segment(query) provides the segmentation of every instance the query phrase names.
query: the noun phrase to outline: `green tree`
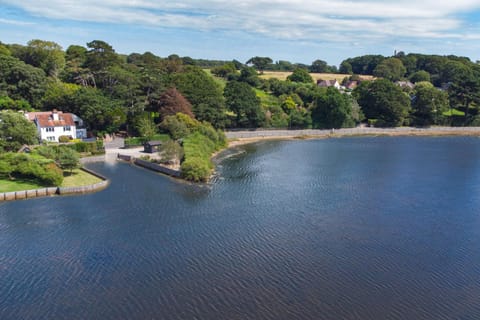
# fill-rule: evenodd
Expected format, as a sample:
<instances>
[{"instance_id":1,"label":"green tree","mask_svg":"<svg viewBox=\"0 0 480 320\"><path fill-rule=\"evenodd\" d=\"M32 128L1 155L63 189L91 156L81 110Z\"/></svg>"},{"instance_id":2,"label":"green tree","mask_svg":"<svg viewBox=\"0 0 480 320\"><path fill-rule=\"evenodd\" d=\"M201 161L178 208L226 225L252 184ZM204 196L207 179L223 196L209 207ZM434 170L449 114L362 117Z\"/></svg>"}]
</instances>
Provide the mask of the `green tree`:
<instances>
[{"instance_id":1,"label":"green tree","mask_svg":"<svg viewBox=\"0 0 480 320\"><path fill-rule=\"evenodd\" d=\"M373 76L380 77L387 79L391 81L397 81L403 78L406 72L406 69L403 65L402 61L397 58L388 58L379 63L373 72Z\"/></svg>"},{"instance_id":2,"label":"green tree","mask_svg":"<svg viewBox=\"0 0 480 320\"><path fill-rule=\"evenodd\" d=\"M402 125L408 114L410 107L410 100L409 96L402 92L401 88L390 81L385 79L379 79L372 82L362 82L353 92L364 114L367 119L377 119L377 126L397 126Z\"/></svg>"},{"instance_id":3,"label":"green tree","mask_svg":"<svg viewBox=\"0 0 480 320\"><path fill-rule=\"evenodd\" d=\"M0 111L0 149L7 151L16 151L24 144L30 145L38 143L37 130L35 125L27 119L26 119L24 115L20 113L11 111Z\"/></svg>"},{"instance_id":4,"label":"green tree","mask_svg":"<svg viewBox=\"0 0 480 320\"><path fill-rule=\"evenodd\" d=\"M95 40L88 43L87 44L88 51L87 51L85 64L90 70L95 71L100 71L105 69L119 64L120 60L114 50L112 46L105 42L100 40Z\"/></svg>"},{"instance_id":5,"label":"green tree","mask_svg":"<svg viewBox=\"0 0 480 320\"><path fill-rule=\"evenodd\" d=\"M287 77L287 81L288 80L295 82L306 83L311 83L313 82L313 78L310 75L306 69L300 68L298 68L294 70L292 74Z\"/></svg>"},{"instance_id":6,"label":"green tree","mask_svg":"<svg viewBox=\"0 0 480 320\"><path fill-rule=\"evenodd\" d=\"M318 60L313 61L311 66L310 68L310 72L317 73L325 73L330 71L330 69L328 65L325 61L317 59Z\"/></svg>"},{"instance_id":7,"label":"green tree","mask_svg":"<svg viewBox=\"0 0 480 320\"><path fill-rule=\"evenodd\" d=\"M312 120L314 128L328 129L333 128L353 127L355 123L352 116L352 105L349 97L341 93L336 89L332 87L329 87L324 95L322 95L316 99L314 107L312 111Z\"/></svg>"},{"instance_id":8,"label":"green tree","mask_svg":"<svg viewBox=\"0 0 480 320\"><path fill-rule=\"evenodd\" d=\"M151 117L146 116L139 118L137 125L137 130L145 142L146 142L152 139L158 131L157 127Z\"/></svg>"},{"instance_id":9,"label":"green tree","mask_svg":"<svg viewBox=\"0 0 480 320\"><path fill-rule=\"evenodd\" d=\"M25 51L26 55L24 58L25 62L39 68L43 69L46 74L55 78L57 78L65 66L65 54L62 49L60 45L54 42L50 41L46 41L35 39L28 42L27 47Z\"/></svg>"},{"instance_id":10,"label":"green tree","mask_svg":"<svg viewBox=\"0 0 480 320\"><path fill-rule=\"evenodd\" d=\"M343 74L353 74L353 72L352 65L347 61L343 61L340 65L339 72Z\"/></svg>"},{"instance_id":11,"label":"green tree","mask_svg":"<svg viewBox=\"0 0 480 320\"><path fill-rule=\"evenodd\" d=\"M421 70L412 74L409 79L414 83L421 82L426 82L424 81L430 82L431 80L430 74L427 71Z\"/></svg>"},{"instance_id":12,"label":"green tree","mask_svg":"<svg viewBox=\"0 0 480 320\"><path fill-rule=\"evenodd\" d=\"M271 58L267 57L262 57L256 56L251 58L245 63L247 64L251 64L262 74L266 67L274 61Z\"/></svg>"},{"instance_id":13,"label":"green tree","mask_svg":"<svg viewBox=\"0 0 480 320\"><path fill-rule=\"evenodd\" d=\"M234 126L239 127L257 127L264 123L265 115L261 108L260 101L252 87L243 82L231 81L226 86L224 90L224 94L226 101L227 108L231 111L235 113L235 121Z\"/></svg>"},{"instance_id":14,"label":"green tree","mask_svg":"<svg viewBox=\"0 0 480 320\"><path fill-rule=\"evenodd\" d=\"M237 70L235 64L232 62L230 62L226 64L225 65L216 67L211 69L211 73L219 77L226 78L231 74L236 74L237 72Z\"/></svg>"},{"instance_id":15,"label":"green tree","mask_svg":"<svg viewBox=\"0 0 480 320\"><path fill-rule=\"evenodd\" d=\"M449 106L448 96L446 92L437 89L429 82L418 82L415 88L415 96L412 102L412 116L413 124L421 126L426 126L438 123L438 121L444 112L448 110Z\"/></svg>"},{"instance_id":16,"label":"green tree","mask_svg":"<svg viewBox=\"0 0 480 320\"><path fill-rule=\"evenodd\" d=\"M27 100L31 106L38 107L45 90L46 78L45 73L40 69L27 64L14 57L4 55L0 55L0 94L7 96L15 100Z\"/></svg>"},{"instance_id":17,"label":"green tree","mask_svg":"<svg viewBox=\"0 0 480 320\"><path fill-rule=\"evenodd\" d=\"M226 124L226 120L224 100L221 87L216 83L214 79L201 69L199 67L191 66L186 66L185 72L179 73L173 75L173 82L176 87L182 94L192 105L192 109L196 119L209 122L216 128L223 128Z\"/></svg>"}]
</instances>

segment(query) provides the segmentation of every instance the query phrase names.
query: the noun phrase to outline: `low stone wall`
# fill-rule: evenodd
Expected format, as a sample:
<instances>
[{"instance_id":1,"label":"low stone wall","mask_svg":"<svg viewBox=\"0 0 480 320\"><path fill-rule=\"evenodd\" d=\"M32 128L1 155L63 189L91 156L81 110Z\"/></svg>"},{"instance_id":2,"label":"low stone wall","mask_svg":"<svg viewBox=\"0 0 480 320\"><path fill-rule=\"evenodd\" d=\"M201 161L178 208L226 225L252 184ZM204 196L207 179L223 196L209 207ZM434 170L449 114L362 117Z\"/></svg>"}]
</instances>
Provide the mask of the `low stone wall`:
<instances>
[{"instance_id":1,"label":"low stone wall","mask_svg":"<svg viewBox=\"0 0 480 320\"><path fill-rule=\"evenodd\" d=\"M56 187L51 187L49 188L45 188L28 190L9 192L4 193L0 193L0 201L8 201L15 200L28 199L40 197L51 196L58 194L58 188Z\"/></svg>"},{"instance_id":2,"label":"low stone wall","mask_svg":"<svg viewBox=\"0 0 480 320\"><path fill-rule=\"evenodd\" d=\"M6 201L28 199L49 196L57 195L78 194L82 194L94 192L99 191L105 188L109 185L109 181L106 177L91 170L85 168L81 168L81 170L85 171L103 180L95 184L91 185L75 187L54 187L37 189L18 191L12 192L0 193L0 201Z\"/></svg>"},{"instance_id":3,"label":"low stone wall","mask_svg":"<svg viewBox=\"0 0 480 320\"><path fill-rule=\"evenodd\" d=\"M181 172L177 170L171 169L158 164L143 160L139 159L134 159L134 164L148 169L154 171L178 178L182 177L181 176Z\"/></svg>"},{"instance_id":4,"label":"low stone wall","mask_svg":"<svg viewBox=\"0 0 480 320\"><path fill-rule=\"evenodd\" d=\"M94 192L101 190L107 187L109 183L108 179L103 181L92 185L91 185L75 187L59 187L58 190L58 195L75 194L82 194Z\"/></svg>"},{"instance_id":5,"label":"low stone wall","mask_svg":"<svg viewBox=\"0 0 480 320\"><path fill-rule=\"evenodd\" d=\"M153 163L149 161L139 159L129 155L125 155L119 154L118 153L117 158L118 159L132 163L139 166L150 170L168 175L173 177L180 178L181 176L181 171L172 169L161 165L156 163Z\"/></svg>"},{"instance_id":6,"label":"low stone wall","mask_svg":"<svg viewBox=\"0 0 480 320\"><path fill-rule=\"evenodd\" d=\"M129 155L127 155L117 154L117 158L121 160L127 161L128 162L132 162L133 157Z\"/></svg>"}]
</instances>

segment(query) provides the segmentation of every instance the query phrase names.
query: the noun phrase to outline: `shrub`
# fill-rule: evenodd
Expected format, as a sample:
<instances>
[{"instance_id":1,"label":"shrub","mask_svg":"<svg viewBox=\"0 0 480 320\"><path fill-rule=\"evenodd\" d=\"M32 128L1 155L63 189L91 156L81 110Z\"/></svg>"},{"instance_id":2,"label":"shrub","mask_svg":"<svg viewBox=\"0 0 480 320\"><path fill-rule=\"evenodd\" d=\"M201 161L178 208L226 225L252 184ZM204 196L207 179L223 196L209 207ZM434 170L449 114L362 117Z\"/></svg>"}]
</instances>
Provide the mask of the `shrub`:
<instances>
[{"instance_id":1,"label":"shrub","mask_svg":"<svg viewBox=\"0 0 480 320\"><path fill-rule=\"evenodd\" d=\"M185 179L196 182L203 182L207 181L211 170L209 166L208 160L203 159L199 157L193 157L184 161L181 166L182 175Z\"/></svg>"},{"instance_id":2,"label":"shrub","mask_svg":"<svg viewBox=\"0 0 480 320\"><path fill-rule=\"evenodd\" d=\"M62 135L64 136L60 136L59 138L59 142L62 143L66 143L70 141L70 137L68 136Z\"/></svg>"}]
</instances>

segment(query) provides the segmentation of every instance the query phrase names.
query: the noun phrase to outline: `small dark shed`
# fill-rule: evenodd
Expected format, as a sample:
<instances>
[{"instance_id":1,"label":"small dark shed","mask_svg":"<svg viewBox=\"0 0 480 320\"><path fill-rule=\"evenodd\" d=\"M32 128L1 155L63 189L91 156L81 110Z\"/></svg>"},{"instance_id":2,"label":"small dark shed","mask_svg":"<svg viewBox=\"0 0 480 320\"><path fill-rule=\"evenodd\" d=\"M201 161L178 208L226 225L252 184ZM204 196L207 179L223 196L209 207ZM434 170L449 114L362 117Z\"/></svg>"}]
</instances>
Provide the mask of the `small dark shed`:
<instances>
[{"instance_id":1,"label":"small dark shed","mask_svg":"<svg viewBox=\"0 0 480 320\"><path fill-rule=\"evenodd\" d=\"M159 151L159 147L162 145L162 141L149 141L144 144L144 152L147 153L152 153L157 152Z\"/></svg>"}]
</instances>

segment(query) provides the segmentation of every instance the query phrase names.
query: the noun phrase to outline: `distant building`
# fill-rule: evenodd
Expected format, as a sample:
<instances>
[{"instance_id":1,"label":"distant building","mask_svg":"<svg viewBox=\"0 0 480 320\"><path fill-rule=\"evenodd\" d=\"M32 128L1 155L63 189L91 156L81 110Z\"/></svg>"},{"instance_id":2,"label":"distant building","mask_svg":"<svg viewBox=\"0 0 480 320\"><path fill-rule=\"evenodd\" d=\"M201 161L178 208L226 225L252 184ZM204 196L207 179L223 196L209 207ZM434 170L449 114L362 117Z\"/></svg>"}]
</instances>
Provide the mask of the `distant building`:
<instances>
[{"instance_id":1,"label":"distant building","mask_svg":"<svg viewBox=\"0 0 480 320\"><path fill-rule=\"evenodd\" d=\"M402 88L408 88L413 89L415 88L415 84L411 83L413 82L407 81L398 81L394 83L396 84Z\"/></svg>"},{"instance_id":2,"label":"distant building","mask_svg":"<svg viewBox=\"0 0 480 320\"><path fill-rule=\"evenodd\" d=\"M319 79L318 81L317 79L317 86L322 87L335 87L336 89L340 89L341 87L341 86L336 79L334 80L323 80Z\"/></svg>"},{"instance_id":3,"label":"distant building","mask_svg":"<svg viewBox=\"0 0 480 320\"><path fill-rule=\"evenodd\" d=\"M33 122L36 126L40 139L52 142L59 142L59 137L66 136L72 139L80 139L86 137L86 129L82 128L83 124L82 119L75 115L70 113L64 113L54 109L53 111L45 112L30 112L25 114L26 118Z\"/></svg>"},{"instance_id":4,"label":"distant building","mask_svg":"<svg viewBox=\"0 0 480 320\"><path fill-rule=\"evenodd\" d=\"M359 82L360 81L352 81L350 80L346 82L344 86L345 86L346 89L352 90L356 88L358 86Z\"/></svg>"}]
</instances>

